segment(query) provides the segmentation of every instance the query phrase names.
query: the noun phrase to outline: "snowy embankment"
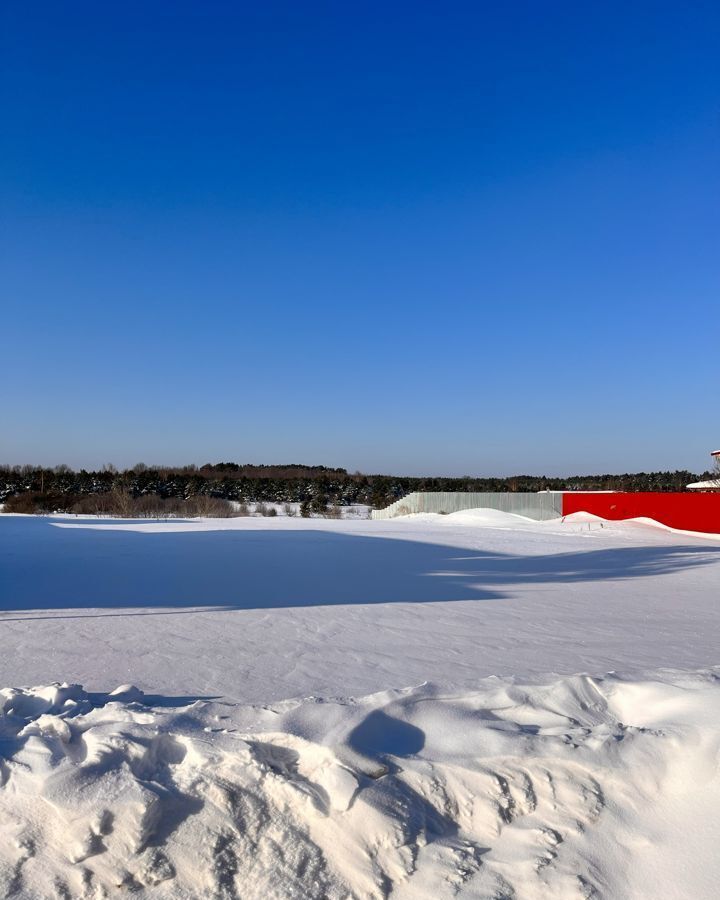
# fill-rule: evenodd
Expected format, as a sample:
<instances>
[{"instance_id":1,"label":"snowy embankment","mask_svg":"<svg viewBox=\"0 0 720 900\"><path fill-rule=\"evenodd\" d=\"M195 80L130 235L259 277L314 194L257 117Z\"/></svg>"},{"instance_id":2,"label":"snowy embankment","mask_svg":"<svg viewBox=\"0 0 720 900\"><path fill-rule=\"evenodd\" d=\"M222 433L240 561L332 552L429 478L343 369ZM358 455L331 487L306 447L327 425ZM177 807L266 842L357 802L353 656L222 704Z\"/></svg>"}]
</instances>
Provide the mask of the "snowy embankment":
<instances>
[{"instance_id":1,"label":"snowy embankment","mask_svg":"<svg viewBox=\"0 0 720 900\"><path fill-rule=\"evenodd\" d=\"M0 516L0 684L25 685L76 682L85 686L4 689L0 698L0 895L35 900L53 897L262 898L560 898L715 898L720 880L719 835L720 670L714 670L720 638L720 550L717 543L635 524L580 520L540 523L482 512L379 522L260 519L148 522ZM124 681L137 687L106 693Z\"/></svg>"},{"instance_id":2,"label":"snowy embankment","mask_svg":"<svg viewBox=\"0 0 720 900\"><path fill-rule=\"evenodd\" d=\"M180 707L154 701L127 687L112 695L89 695L76 685L0 691L3 762L0 801L0 884L3 896L95 898L117 896L123 889L134 896L178 898L412 898L695 898L716 896L720 865L718 854L720 679L711 671L695 673L662 673L642 682L577 676L544 685L524 686L497 679L483 680L472 693L452 694L427 686L351 700L305 700L255 707L200 700Z\"/></svg>"}]
</instances>

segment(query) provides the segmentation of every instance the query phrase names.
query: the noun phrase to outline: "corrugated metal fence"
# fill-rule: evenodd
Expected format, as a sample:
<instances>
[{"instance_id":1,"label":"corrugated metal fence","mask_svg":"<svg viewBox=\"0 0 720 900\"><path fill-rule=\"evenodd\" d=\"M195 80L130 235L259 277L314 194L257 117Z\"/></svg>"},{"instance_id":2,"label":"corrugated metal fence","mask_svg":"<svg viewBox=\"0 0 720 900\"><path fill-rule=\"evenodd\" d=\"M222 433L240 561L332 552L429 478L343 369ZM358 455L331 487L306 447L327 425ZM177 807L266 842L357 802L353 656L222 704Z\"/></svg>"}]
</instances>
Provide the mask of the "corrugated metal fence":
<instances>
[{"instance_id":1,"label":"corrugated metal fence","mask_svg":"<svg viewBox=\"0 0 720 900\"><path fill-rule=\"evenodd\" d=\"M371 511L371 519L386 519L416 513L449 513L471 509L493 509L520 515L537 520L548 520L562 516L562 492L516 493L484 492L413 492L384 509Z\"/></svg>"}]
</instances>

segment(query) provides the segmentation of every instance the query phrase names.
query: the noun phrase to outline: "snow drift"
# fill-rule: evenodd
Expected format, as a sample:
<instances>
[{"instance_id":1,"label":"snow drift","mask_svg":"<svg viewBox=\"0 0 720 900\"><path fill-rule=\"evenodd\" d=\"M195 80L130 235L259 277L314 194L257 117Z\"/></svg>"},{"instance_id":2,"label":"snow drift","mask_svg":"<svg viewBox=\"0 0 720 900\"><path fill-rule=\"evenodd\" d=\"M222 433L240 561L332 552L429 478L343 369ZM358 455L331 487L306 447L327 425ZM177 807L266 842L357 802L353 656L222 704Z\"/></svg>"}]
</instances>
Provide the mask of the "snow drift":
<instances>
[{"instance_id":1,"label":"snow drift","mask_svg":"<svg viewBox=\"0 0 720 900\"><path fill-rule=\"evenodd\" d=\"M147 697L128 685L110 694L92 694L68 684L0 691L0 830L0 893L24 899L116 897L121 890L143 898L443 898L715 897L720 870L716 849L718 839L720 671L657 673L642 680L580 676L528 686L494 678L484 679L474 691L452 694L428 685L356 699L304 699L260 707L182 698ZM702 816L702 835L694 829Z\"/></svg>"},{"instance_id":2,"label":"snow drift","mask_svg":"<svg viewBox=\"0 0 720 900\"><path fill-rule=\"evenodd\" d=\"M584 516L546 524L466 513L382 522L260 519L136 522L2 516L0 523L0 683L46 686L0 689L0 895L24 900L114 898L365 900L433 898L668 900L715 898L720 881L718 792L720 670L715 668L720 627L717 589L720 559L718 543L630 523L606 523ZM622 671L599 678L570 673Z\"/></svg>"}]
</instances>

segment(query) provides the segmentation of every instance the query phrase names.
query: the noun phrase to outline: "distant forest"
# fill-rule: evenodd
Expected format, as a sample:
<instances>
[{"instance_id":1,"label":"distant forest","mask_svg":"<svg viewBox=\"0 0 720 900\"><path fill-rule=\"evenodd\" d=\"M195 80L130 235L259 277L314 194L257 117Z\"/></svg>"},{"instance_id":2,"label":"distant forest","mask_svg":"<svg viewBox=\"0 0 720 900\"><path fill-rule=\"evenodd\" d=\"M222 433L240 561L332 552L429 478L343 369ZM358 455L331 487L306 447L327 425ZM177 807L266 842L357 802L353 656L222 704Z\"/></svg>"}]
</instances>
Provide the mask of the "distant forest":
<instances>
[{"instance_id":1,"label":"distant forest","mask_svg":"<svg viewBox=\"0 0 720 900\"><path fill-rule=\"evenodd\" d=\"M126 507L151 509L162 503L170 510L189 513L191 507L203 515L222 514L223 501L263 503L299 503L303 514L323 514L328 510L357 503L380 509L412 491L463 491L534 492L540 490L580 491L585 490L683 491L688 483L710 477L710 472L699 474L683 471L624 474L581 475L564 478L524 475L500 478L450 477L416 477L360 474L323 466L238 464L229 462L196 466L173 467L137 465L121 472L109 465L98 471L75 471L64 465L48 468L32 466L0 466L0 503L5 503L5 511L38 512L114 513Z\"/></svg>"}]
</instances>

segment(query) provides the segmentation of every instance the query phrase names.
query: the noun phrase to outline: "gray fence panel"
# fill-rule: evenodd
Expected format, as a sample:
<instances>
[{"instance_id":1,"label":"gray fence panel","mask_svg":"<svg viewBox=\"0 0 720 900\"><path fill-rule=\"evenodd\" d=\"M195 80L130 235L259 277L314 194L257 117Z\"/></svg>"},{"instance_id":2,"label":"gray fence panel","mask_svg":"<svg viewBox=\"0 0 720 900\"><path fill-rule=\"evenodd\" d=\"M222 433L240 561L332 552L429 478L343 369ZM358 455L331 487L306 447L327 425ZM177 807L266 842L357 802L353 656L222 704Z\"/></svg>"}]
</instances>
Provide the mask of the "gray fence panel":
<instances>
[{"instance_id":1,"label":"gray fence panel","mask_svg":"<svg viewBox=\"0 0 720 900\"><path fill-rule=\"evenodd\" d=\"M449 513L472 509L492 509L512 513L536 520L549 520L562 516L562 492L516 493L484 492L413 492L384 509L371 511L371 519L387 519L417 513Z\"/></svg>"}]
</instances>

